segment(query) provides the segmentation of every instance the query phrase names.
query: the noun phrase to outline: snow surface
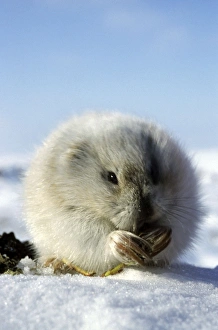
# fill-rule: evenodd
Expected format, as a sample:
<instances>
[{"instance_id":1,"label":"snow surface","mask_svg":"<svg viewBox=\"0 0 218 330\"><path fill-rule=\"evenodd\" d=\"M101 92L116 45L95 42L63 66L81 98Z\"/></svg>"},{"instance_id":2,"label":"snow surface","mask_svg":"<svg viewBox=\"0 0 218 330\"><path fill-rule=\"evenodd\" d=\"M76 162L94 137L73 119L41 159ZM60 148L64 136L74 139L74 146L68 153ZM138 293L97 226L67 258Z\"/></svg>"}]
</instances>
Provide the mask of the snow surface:
<instances>
[{"instance_id":1,"label":"snow surface","mask_svg":"<svg viewBox=\"0 0 218 330\"><path fill-rule=\"evenodd\" d=\"M0 275L0 330L22 329L111 329L218 329L218 170L218 150L196 151L194 159L198 167L202 185L202 192L207 213L204 220L195 251L188 253L181 260L189 264L174 265L163 269L153 268L146 270L139 268L127 268L119 274L107 278L93 277L85 277L81 275L70 275L54 276L49 274L40 276L31 274L14 276L6 275ZM20 179L28 163L28 159L13 157L0 159L0 232L14 231L17 237L22 240L30 238L23 223L21 210L22 198L22 185Z\"/></svg>"},{"instance_id":2,"label":"snow surface","mask_svg":"<svg viewBox=\"0 0 218 330\"><path fill-rule=\"evenodd\" d=\"M28 276L22 275L16 276L4 275L0 277L1 291L0 313L1 329L93 329L204 329L218 329L218 280L218 269L203 269L190 266L183 266L179 268L174 268L162 270L156 269L147 272L137 269L127 269L122 273L109 278L91 278L80 275L48 276Z\"/></svg>"}]
</instances>

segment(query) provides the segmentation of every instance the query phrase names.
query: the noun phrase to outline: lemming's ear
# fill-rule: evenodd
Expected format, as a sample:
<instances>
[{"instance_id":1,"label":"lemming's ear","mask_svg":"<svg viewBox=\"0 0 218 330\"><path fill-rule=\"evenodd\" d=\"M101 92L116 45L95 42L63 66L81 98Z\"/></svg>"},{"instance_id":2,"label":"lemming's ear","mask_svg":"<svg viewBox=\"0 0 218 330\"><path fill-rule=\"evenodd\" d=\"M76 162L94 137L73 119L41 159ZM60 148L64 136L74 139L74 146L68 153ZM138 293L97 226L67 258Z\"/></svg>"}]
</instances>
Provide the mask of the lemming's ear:
<instances>
[{"instance_id":1,"label":"lemming's ear","mask_svg":"<svg viewBox=\"0 0 218 330\"><path fill-rule=\"evenodd\" d=\"M89 147L87 143L85 142L76 142L76 143L71 145L68 149L66 153L67 158L72 161L81 161L85 160L88 156L89 151Z\"/></svg>"}]
</instances>

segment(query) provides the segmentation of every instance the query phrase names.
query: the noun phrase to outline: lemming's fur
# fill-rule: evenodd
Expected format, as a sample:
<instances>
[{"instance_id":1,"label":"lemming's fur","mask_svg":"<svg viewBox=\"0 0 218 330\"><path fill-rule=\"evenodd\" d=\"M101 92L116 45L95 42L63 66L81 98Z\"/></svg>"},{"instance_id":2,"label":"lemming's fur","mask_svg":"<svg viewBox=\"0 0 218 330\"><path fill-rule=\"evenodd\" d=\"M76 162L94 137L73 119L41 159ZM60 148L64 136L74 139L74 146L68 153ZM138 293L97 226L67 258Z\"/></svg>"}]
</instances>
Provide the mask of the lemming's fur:
<instances>
[{"instance_id":1,"label":"lemming's fur","mask_svg":"<svg viewBox=\"0 0 218 330\"><path fill-rule=\"evenodd\" d=\"M169 262L177 257L191 244L200 220L198 186L195 171L189 159L180 147L168 134L155 124L120 114L99 114L93 113L74 118L62 126L52 134L38 151L27 173L25 181L25 209L26 221L39 255L44 260L53 257L60 259L65 258L85 270L94 271L99 274L117 265L121 260L117 260L110 243L111 237L118 230L126 231L138 234L152 224L170 227L172 231L172 240L168 247L154 258L161 261Z\"/></svg>"}]
</instances>

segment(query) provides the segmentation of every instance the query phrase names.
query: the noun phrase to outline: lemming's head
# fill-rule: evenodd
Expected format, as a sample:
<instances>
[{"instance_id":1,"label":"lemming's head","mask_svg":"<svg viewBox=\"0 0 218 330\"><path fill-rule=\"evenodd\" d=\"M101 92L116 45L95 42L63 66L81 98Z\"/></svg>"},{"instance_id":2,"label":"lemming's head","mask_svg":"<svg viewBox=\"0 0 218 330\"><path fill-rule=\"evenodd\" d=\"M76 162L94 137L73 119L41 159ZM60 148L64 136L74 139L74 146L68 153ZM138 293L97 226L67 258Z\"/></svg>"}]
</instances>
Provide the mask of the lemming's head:
<instances>
[{"instance_id":1,"label":"lemming's head","mask_svg":"<svg viewBox=\"0 0 218 330\"><path fill-rule=\"evenodd\" d=\"M114 115L91 115L77 125L75 120L62 127L53 139L53 146L50 157L53 167L49 174L49 180L52 181L52 174L55 181L54 187L62 202L62 207L70 210L77 209L94 215L101 221L107 221L112 222L115 228L139 233L151 224L159 224L181 229L184 233L194 226L197 215L194 210L198 208L196 198L197 185L193 169L189 160L176 142L160 128L154 124L116 114Z\"/></svg>"}]
</instances>

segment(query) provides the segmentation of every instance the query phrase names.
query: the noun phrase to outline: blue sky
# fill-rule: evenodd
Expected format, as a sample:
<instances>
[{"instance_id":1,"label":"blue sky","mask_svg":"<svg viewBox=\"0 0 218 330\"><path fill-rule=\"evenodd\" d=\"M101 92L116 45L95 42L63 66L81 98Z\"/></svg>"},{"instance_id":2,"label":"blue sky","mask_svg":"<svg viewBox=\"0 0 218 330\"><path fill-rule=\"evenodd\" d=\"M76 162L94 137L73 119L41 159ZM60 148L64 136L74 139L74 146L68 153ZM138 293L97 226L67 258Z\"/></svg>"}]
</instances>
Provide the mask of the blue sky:
<instances>
[{"instance_id":1,"label":"blue sky","mask_svg":"<svg viewBox=\"0 0 218 330\"><path fill-rule=\"evenodd\" d=\"M78 0L0 0L0 147L0 153L30 153L49 132L64 120L87 109L106 110L115 110L156 120L176 136L188 149L210 148L218 146L218 0L188 0Z\"/></svg>"}]
</instances>

